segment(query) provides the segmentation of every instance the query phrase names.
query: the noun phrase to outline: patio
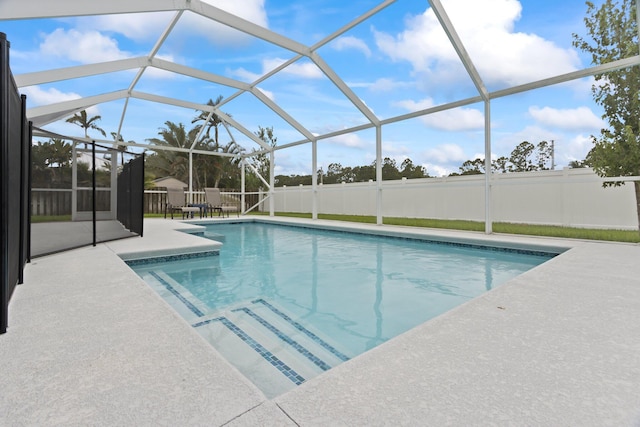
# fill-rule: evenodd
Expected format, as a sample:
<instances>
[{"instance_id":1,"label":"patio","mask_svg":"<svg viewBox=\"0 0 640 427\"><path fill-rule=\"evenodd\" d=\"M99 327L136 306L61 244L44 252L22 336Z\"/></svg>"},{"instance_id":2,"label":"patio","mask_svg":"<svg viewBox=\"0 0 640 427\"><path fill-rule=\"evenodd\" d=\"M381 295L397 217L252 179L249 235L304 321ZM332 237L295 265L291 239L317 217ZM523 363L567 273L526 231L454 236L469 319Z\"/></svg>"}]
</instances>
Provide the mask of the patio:
<instances>
[{"instance_id":1,"label":"patio","mask_svg":"<svg viewBox=\"0 0 640 427\"><path fill-rule=\"evenodd\" d=\"M315 378L288 393L270 400L231 366L121 260L137 252L160 254L177 250L200 251L219 247L215 242L175 231L198 226L176 220L146 219L144 238L129 238L35 259L25 268L25 283L17 287L10 304L9 330L0 337L1 378L0 425L416 425L634 425L640 423L640 304L640 245L561 240L384 226L386 232L402 233L411 232L443 238L572 248L550 261L473 300ZM380 226L313 221L335 227L381 230ZM261 221L306 221L262 217Z\"/></svg>"}]
</instances>

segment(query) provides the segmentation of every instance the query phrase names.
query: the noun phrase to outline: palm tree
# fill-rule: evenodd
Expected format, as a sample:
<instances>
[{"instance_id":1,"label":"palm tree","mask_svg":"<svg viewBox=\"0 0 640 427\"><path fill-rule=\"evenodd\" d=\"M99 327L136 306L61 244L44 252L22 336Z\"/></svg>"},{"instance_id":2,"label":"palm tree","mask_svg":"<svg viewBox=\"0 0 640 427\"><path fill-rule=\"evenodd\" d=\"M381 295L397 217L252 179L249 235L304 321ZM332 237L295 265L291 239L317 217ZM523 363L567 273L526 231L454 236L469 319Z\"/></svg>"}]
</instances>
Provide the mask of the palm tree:
<instances>
[{"instance_id":1,"label":"palm tree","mask_svg":"<svg viewBox=\"0 0 640 427\"><path fill-rule=\"evenodd\" d=\"M226 188L235 185L239 176L238 164L240 159L239 154L245 152L243 148L233 141L230 141L228 144L224 145L217 144L216 151L222 153L231 154L235 157L221 156L203 156L207 157L206 162L213 167L214 188L218 188L223 181Z\"/></svg>"},{"instance_id":2,"label":"palm tree","mask_svg":"<svg viewBox=\"0 0 640 427\"><path fill-rule=\"evenodd\" d=\"M72 153L72 148L70 144L63 140L58 138L51 138L49 142L51 150L51 156L49 159L49 167L56 167L60 168L69 166L71 161Z\"/></svg>"},{"instance_id":3,"label":"palm tree","mask_svg":"<svg viewBox=\"0 0 640 427\"><path fill-rule=\"evenodd\" d=\"M214 128L214 140L217 145L219 138L219 127L222 123L222 121L218 115L214 113L211 118L208 122L206 121L210 113L206 111L200 111L200 114L192 120L192 124L202 121L206 125L205 135L208 140L211 136L210 135L211 128ZM220 104L224 96L219 95L214 102L213 100L209 99L207 105L214 107ZM198 124L195 128L199 131L202 125L203 124Z\"/></svg>"},{"instance_id":4,"label":"palm tree","mask_svg":"<svg viewBox=\"0 0 640 427\"><path fill-rule=\"evenodd\" d=\"M238 157L218 156L198 154L194 156L193 169L194 186L201 189L212 185L217 188L221 182L236 179L239 174L237 163ZM184 152L159 150L147 159L148 170L155 172L158 176L171 176L186 182L189 176L189 167L188 154ZM182 123L176 124L167 120L164 128L160 128L159 134L160 138L152 138L147 140L152 144L161 147L190 148L199 132L199 125L187 131ZM212 151L236 155L241 153L243 149L233 141L221 146L211 138L204 137L193 147L199 150Z\"/></svg>"},{"instance_id":5,"label":"palm tree","mask_svg":"<svg viewBox=\"0 0 640 427\"><path fill-rule=\"evenodd\" d=\"M188 180L189 171L188 156L186 152L181 152L165 150L158 150L154 155L149 157L149 167L167 176L172 176L180 180L184 181ZM160 128L158 135L162 138L153 138L147 139L151 144L163 147L189 148L197 135L197 129L195 128L187 132L182 123L176 124L170 121L165 121L165 128Z\"/></svg>"},{"instance_id":6,"label":"palm tree","mask_svg":"<svg viewBox=\"0 0 640 427\"><path fill-rule=\"evenodd\" d=\"M95 123L101 120L101 115L96 115L88 119L86 110L82 110L66 120L66 122L78 125L79 126L84 129L84 134L85 138L88 138L88 130L91 129L99 131L102 135L106 137L106 132ZM85 143L85 148L87 148L87 143Z\"/></svg>"},{"instance_id":7,"label":"palm tree","mask_svg":"<svg viewBox=\"0 0 640 427\"><path fill-rule=\"evenodd\" d=\"M117 132L110 132L110 133L114 140L116 145L117 150L121 153L121 165L124 165L124 156L127 147L124 145L118 143L123 142L124 142L122 135L118 136ZM128 141L128 143L132 143L135 141Z\"/></svg>"}]
</instances>

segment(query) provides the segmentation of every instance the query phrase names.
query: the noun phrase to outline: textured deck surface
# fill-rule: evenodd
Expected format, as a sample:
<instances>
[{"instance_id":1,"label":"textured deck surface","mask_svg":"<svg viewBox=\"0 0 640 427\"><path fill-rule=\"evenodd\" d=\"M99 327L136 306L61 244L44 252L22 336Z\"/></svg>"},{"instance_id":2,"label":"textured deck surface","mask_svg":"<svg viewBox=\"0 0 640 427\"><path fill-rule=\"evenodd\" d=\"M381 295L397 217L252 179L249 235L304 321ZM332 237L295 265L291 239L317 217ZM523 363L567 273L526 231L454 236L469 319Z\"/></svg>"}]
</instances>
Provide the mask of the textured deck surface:
<instances>
[{"instance_id":1,"label":"textured deck surface","mask_svg":"<svg viewBox=\"0 0 640 427\"><path fill-rule=\"evenodd\" d=\"M136 253L163 254L182 247L185 251L217 249L211 242L173 229L196 226L175 221L156 219L145 221L145 237L122 240L35 259L25 270L25 283L17 287L10 305L9 331L0 338L0 425L296 425L595 425L640 425L640 245L633 245L527 238L432 230L421 232L438 238L471 239L509 245L531 244L572 248L548 262L471 301L313 379L271 401L234 369L123 262L118 254L131 259ZM406 228L357 224L347 227L397 233L416 232Z\"/></svg>"}]
</instances>

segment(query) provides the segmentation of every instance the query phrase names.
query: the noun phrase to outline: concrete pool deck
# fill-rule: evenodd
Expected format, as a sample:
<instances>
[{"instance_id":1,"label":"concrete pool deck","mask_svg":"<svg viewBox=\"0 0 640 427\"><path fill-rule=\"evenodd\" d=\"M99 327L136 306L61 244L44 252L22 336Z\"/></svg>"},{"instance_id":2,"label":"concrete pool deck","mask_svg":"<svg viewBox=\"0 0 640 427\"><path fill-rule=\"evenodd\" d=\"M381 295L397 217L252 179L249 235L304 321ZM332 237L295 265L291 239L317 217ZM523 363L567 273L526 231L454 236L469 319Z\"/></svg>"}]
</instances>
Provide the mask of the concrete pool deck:
<instances>
[{"instance_id":1,"label":"concrete pool deck","mask_svg":"<svg viewBox=\"0 0 640 427\"><path fill-rule=\"evenodd\" d=\"M9 329L0 339L0 425L228 425L232 426L269 425L333 426L340 425L640 425L640 245L592 242L498 235L318 221L313 223L398 233L412 232L446 239L470 239L504 245L538 245L571 249L497 288L315 378L270 401L212 348L123 262L120 256L132 258L134 253L163 254L183 247L187 251L215 249L216 243L174 230L198 226L175 220L145 220L145 237L120 240L35 259L25 268L25 283L17 287L9 307Z\"/></svg>"}]
</instances>

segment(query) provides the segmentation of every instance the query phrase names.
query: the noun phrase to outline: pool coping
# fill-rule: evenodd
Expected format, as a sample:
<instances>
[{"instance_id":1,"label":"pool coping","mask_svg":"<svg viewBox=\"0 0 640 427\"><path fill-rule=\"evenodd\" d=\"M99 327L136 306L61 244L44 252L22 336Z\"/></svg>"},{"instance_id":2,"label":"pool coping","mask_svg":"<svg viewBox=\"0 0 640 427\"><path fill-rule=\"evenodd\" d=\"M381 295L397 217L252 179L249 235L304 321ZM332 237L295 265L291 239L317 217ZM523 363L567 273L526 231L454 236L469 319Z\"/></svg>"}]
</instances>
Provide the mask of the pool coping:
<instances>
[{"instance_id":1,"label":"pool coping","mask_svg":"<svg viewBox=\"0 0 640 427\"><path fill-rule=\"evenodd\" d=\"M638 319L640 315L640 245L500 235L413 228L260 217L260 221L332 226L345 230L372 230L382 233L410 233L440 239L466 239L496 245L524 245L562 249L562 254L501 286L311 380L292 391L271 400L267 400L133 273L119 255L171 253L174 248L188 252L191 245L205 248L204 239L180 232L199 229L195 223L164 220L145 220L145 237L117 241L41 258L26 267L25 284L18 287L11 302L9 332L0 338L0 359L10 362L0 369L4 392L0 400L0 424L108 424L136 420L139 424L320 425L446 424L575 425L632 425L640 422L640 351ZM126 375L114 375L113 366L127 366ZM155 350L140 355L143 343ZM153 390L165 391L172 399L163 398ZM100 311L101 316L85 310L87 306ZM157 398L154 402L145 392Z\"/></svg>"}]
</instances>

